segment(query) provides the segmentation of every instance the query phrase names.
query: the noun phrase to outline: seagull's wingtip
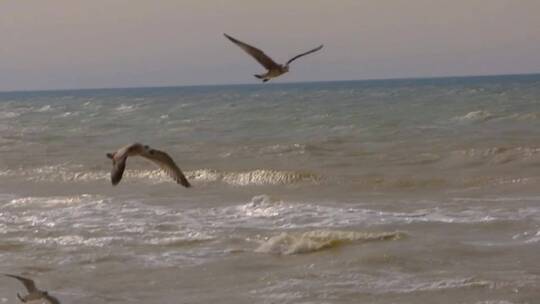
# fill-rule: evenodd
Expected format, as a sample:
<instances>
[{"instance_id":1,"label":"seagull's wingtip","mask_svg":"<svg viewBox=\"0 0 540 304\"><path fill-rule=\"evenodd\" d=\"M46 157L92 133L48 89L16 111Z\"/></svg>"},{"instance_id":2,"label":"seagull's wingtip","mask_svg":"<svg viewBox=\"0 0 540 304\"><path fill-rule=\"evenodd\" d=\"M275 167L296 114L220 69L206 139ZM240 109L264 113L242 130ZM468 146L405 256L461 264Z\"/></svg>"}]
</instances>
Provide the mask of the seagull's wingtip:
<instances>
[{"instance_id":1,"label":"seagull's wingtip","mask_svg":"<svg viewBox=\"0 0 540 304\"><path fill-rule=\"evenodd\" d=\"M193 186L186 180L178 180L177 183L185 187L185 188L189 188Z\"/></svg>"}]
</instances>

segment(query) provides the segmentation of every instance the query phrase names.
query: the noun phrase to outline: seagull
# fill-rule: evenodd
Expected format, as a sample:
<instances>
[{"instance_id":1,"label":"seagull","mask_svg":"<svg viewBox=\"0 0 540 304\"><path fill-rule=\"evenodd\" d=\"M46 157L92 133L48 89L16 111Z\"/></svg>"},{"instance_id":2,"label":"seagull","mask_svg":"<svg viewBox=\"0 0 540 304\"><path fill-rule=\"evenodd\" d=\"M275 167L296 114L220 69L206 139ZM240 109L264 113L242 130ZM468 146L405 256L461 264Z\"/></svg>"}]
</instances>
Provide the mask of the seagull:
<instances>
[{"instance_id":1,"label":"seagull","mask_svg":"<svg viewBox=\"0 0 540 304\"><path fill-rule=\"evenodd\" d=\"M263 83L268 81L273 78L277 77L288 72L289 70L289 64L295 60L301 57L318 51L323 48L323 44L313 49L295 56L287 61L285 65L282 65L275 62L267 55L259 49L249 45L234 38L224 33L224 36L234 43L250 55L263 66L269 71L264 74L255 74L254 76L259 79L262 79Z\"/></svg>"},{"instance_id":2,"label":"seagull","mask_svg":"<svg viewBox=\"0 0 540 304\"><path fill-rule=\"evenodd\" d=\"M19 280L26 288L29 294L23 297L17 292L17 296L20 301L24 303L41 303L56 304L60 304L60 301L54 297L50 295L45 291L37 289L33 280L23 277L15 275L9 274L2 274L5 276L13 278Z\"/></svg>"},{"instance_id":3,"label":"seagull","mask_svg":"<svg viewBox=\"0 0 540 304\"><path fill-rule=\"evenodd\" d=\"M121 180L125 167L128 156L141 156L151 161L157 165L178 183L186 187L190 187L190 184L180 169L169 155L165 152L153 149L147 145L143 145L139 143L135 143L121 148L115 152L106 154L108 158L112 159L113 165L111 173L111 181L113 186L116 186Z\"/></svg>"}]
</instances>

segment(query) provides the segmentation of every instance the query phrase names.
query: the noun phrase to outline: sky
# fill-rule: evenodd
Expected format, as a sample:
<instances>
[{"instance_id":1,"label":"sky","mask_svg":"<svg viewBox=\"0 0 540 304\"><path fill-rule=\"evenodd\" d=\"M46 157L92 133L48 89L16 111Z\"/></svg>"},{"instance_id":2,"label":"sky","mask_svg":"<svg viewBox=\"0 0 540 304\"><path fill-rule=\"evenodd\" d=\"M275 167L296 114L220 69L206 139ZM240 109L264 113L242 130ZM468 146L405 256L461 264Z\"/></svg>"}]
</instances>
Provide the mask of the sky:
<instances>
[{"instance_id":1,"label":"sky","mask_svg":"<svg viewBox=\"0 0 540 304\"><path fill-rule=\"evenodd\" d=\"M260 48L278 62L284 63L292 56L321 44L326 45L321 51L293 62L290 72L272 82L285 82L393 78L534 73L540 73L540 0L277 0L267 1L245 0L41 0L37 1L1 0L0 5L0 91L58 89L258 83L253 74L263 72L263 68L221 34L226 33Z\"/></svg>"}]
</instances>

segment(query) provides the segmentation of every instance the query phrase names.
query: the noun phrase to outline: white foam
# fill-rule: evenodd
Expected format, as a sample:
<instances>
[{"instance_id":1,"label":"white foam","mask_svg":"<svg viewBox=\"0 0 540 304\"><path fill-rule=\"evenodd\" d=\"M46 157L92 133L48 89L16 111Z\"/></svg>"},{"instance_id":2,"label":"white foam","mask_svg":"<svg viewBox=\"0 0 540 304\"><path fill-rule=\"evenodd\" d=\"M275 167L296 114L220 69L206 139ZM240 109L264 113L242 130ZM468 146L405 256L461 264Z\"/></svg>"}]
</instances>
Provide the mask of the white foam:
<instances>
[{"instance_id":1,"label":"white foam","mask_svg":"<svg viewBox=\"0 0 540 304\"><path fill-rule=\"evenodd\" d=\"M65 112L54 117L61 118L65 118L70 117L79 116L80 113L76 111L72 112L69 111Z\"/></svg>"},{"instance_id":2,"label":"white foam","mask_svg":"<svg viewBox=\"0 0 540 304\"><path fill-rule=\"evenodd\" d=\"M286 205L281 201L276 200L267 195L260 195L253 197L250 203L243 205L237 207L239 212L248 217L272 217L279 216L283 210L287 209L289 206Z\"/></svg>"},{"instance_id":3,"label":"white foam","mask_svg":"<svg viewBox=\"0 0 540 304\"><path fill-rule=\"evenodd\" d=\"M91 195L86 194L82 194L82 195L62 197L25 197L13 199L2 207L8 207L24 205L31 205L36 204L42 206L47 206L51 207L59 205L69 205L78 204L82 202L88 201L88 199L95 199L95 197Z\"/></svg>"},{"instance_id":4,"label":"white foam","mask_svg":"<svg viewBox=\"0 0 540 304\"><path fill-rule=\"evenodd\" d=\"M47 105L43 106L37 109L36 112L48 112L52 110L52 107L50 105Z\"/></svg>"},{"instance_id":5,"label":"white foam","mask_svg":"<svg viewBox=\"0 0 540 304\"><path fill-rule=\"evenodd\" d=\"M185 173L188 178L200 181L209 182L213 182L220 181L230 185L239 186L264 185L279 185L300 183L302 182L315 183L319 181L320 179L317 175L306 172L288 171L284 171L264 169L259 169L250 171L238 172L221 172L209 169L201 169Z\"/></svg>"},{"instance_id":6,"label":"white foam","mask_svg":"<svg viewBox=\"0 0 540 304\"><path fill-rule=\"evenodd\" d=\"M540 159L540 148L532 146L518 146L514 147L496 146L495 147L479 148L472 148L461 150L452 151L451 154L452 163L462 168L464 164L471 164L476 165L480 164L491 165L505 165L510 163L523 164L536 164ZM504 175L498 174L490 176L486 176L486 178L495 179L505 179Z\"/></svg>"},{"instance_id":7,"label":"white foam","mask_svg":"<svg viewBox=\"0 0 540 304\"><path fill-rule=\"evenodd\" d=\"M80 245L98 247L103 247L109 245L113 243L118 244L118 242L125 242L127 238L123 237L106 236L102 237L84 237L80 235L62 235L64 236L53 237L39 238L29 239L28 241L31 243L35 243L50 246L78 246Z\"/></svg>"},{"instance_id":8,"label":"white foam","mask_svg":"<svg viewBox=\"0 0 540 304\"><path fill-rule=\"evenodd\" d=\"M117 111L123 113L127 113L135 111L137 109L137 105L132 105L122 104L114 109Z\"/></svg>"},{"instance_id":9,"label":"white foam","mask_svg":"<svg viewBox=\"0 0 540 304\"><path fill-rule=\"evenodd\" d=\"M307 146L304 144L300 144L296 143L294 144L276 144L264 147L260 149L259 148L259 153L264 154L279 154L277 155L285 154L289 153L304 154Z\"/></svg>"},{"instance_id":10,"label":"white foam","mask_svg":"<svg viewBox=\"0 0 540 304\"><path fill-rule=\"evenodd\" d=\"M0 114L0 119L6 119L19 117L22 114L20 113L9 111L1 111Z\"/></svg>"},{"instance_id":11,"label":"white foam","mask_svg":"<svg viewBox=\"0 0 540 304\"><path fill-rule=\"evenodd\" d=\"M259 169L251 171L237 172L222 172L210 169L198 169L200 170L184 171L186 177L190 180L204 183L219 182L235 186L243 186L280 185L302 183L318 183L321 178L312 173L292 171L283 171L264 169ZM87 170L81 165L60 164L55 165L24 169L12 169L0 170L0 176L21 176L30 181L53 182L57 181L64 182L86 182L104 180L110 179L110 172L106 171L91 171ZM171 179L165 172L159 169L152 169L140 170L126 169L123 182L129 183L131 179L143 180L152 183L170 183Z\"/></svg>"},{"instance_id":12,"label":"white foam","mask_svg":"<svg viewBox=\"0 0 540 304\"><path fill-rule=\"evenodd\" d=\"M155 237L145 241L145 243L152 245L171 246L178 245L182 245L194 243L214 240L215 237L206 233L194 231L189 232L185 232L178 236Z\"/></svg>"},{"instance_id":13,"label":"white foam","mask_svg":"<svg viewBox=\"0 0 540 304\"><path fill-rule=\"evenodd\" d=\"M315 230L306 232L284 232L278 235L271 237L263 242L255 251L262 253L276 253L285 255L307 253L319 251L323 249L332 248L345 243L390 240L396 240L402 238L405 234L398 232L363 232L351 231L329 230Z\"/></svg>"},{"instance_id":14,"label":"white foam","mask_svg":"<svg viewBox=\"0 0 540 304\"><path fill-rule=\"evenodd\" d=\"M526 240L525 243L529 244L538 243L540 242L540 229L536 234Z\"/></svg>"},{"instance_id":15,"label":"white foam","mask_svg":"<svg viewBox=\"0 0 540 304\"><path fill-rule=\"evenodd\" d=\"M481 122L489 120L495 117L494 116L494 115L488 111L480 110L476 111L472 111L462 116L454 117L455 120L462 121Z\"/></svg>"}]
</instances>

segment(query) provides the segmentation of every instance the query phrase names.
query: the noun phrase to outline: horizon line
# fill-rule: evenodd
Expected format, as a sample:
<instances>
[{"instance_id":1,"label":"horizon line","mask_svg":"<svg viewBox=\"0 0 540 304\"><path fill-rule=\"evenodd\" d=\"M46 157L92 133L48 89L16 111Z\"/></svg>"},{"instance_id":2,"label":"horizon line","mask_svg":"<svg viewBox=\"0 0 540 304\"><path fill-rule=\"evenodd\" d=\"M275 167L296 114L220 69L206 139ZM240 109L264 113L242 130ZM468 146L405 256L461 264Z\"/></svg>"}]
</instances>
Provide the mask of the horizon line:
<instances>
[{"instance_id":1,"label":"horizon line","mask_svg":"<svg viewBox=\"0 0 540 304\"><path fill-rule=\"evenodd\" d=\"M390 81L419 80L441 79L464 78L487 78L494 77L531 76L540 75L540 72L535 72L531 73L494 74L462 75L432 76L407 77L387 78L346 79L340 80L328 80L306 81L295 81L263 84L266 86L300 84L321 83L354 82L367 82ZM26 93L49 92L89 91L108 90L126 90L147 89L180 88L205 87L239 86L253 86L264 85L261 83L217 83L213 84L175 85L137 86L115 87L91 87L87 88L41 89L0 90L0 94L11 93Z\"/></svg>"}]
</instances>

